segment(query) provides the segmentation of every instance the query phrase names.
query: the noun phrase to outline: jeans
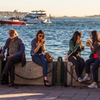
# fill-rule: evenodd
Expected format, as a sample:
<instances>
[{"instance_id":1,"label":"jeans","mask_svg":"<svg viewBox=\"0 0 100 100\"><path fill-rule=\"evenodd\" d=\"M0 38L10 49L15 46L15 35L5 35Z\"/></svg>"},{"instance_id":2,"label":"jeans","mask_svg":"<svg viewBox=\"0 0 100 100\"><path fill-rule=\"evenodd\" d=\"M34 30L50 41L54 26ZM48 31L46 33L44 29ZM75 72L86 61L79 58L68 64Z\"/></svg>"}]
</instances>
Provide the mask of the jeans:
<instances>
[{"instance_id":1,"label":"jeans","mask_svg":"<svg viewBox=\"0 0 100 100\"><path fill-rule=\"evenodd\" d=\"M99 67L100 60L97 58L91 57L93 58L88 59L85 64L85 71L88 75L89 74L90 68L90 64L93 63L94 63L92 68L93 78L93 82L97 82L97 71Z\"/></svg>"},{"instance_id":2,"label":"jeans","mask_svg":"<svg viewBox=\"0 0 100 100\"><path fill-rule=\"evenodd\" d=\"M68 59L70 61L75 65L75 70L77 77L81 77L81 75L83 71L85 64L84 59L80 56L76 56L78 55L74 56L69 56Z\"/></svg>"},{"instance_id":3,"label":"jeans","mask_svg":"<svg viewBox=\"0 0 100 100\"><path fill-rule=\"evenodd\" d=\"M7 75L10 70L10 81L14 81L15 79L15 68L14 64L21 62L21 56L14 56L12 57L8 59L7 58L6 64L3 71L3 74Z\"/></svg>"},{"instance_id":4,"label":"jeans","mask_svg":"<svg viewBox=\"0 0 100 100\"><path fill-rule=\"evenodd\" d=\"M48 64L47 60L42 53L41 55L37 54L36 54L32 56L32 61L39 65L43 67L43 76L46 77L47 77L47 74Z\"/></svg>"}]
</instances>

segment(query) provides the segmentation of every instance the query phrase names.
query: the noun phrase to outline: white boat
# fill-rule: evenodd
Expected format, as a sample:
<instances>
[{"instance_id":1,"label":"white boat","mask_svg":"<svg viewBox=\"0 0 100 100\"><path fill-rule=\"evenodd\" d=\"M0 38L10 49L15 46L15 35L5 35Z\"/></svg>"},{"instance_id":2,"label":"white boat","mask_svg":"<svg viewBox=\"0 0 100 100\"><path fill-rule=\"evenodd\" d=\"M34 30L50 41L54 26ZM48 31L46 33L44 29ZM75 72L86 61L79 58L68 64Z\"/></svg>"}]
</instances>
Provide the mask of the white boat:
<instances>
[{"instance_id":1,"label":"white boat","mask_svg":"<svg viewBox=\"0 0 100 100\"><path fill-rule=\"evenodd\" d=\"M47 24L51 23L50 19L44 19L43 17L47 16L46 15L45 11L41 10L37 11L31 11L34 13L27 14L23 19L26 23L27 24Z\"/></svg>"}]
</instances>

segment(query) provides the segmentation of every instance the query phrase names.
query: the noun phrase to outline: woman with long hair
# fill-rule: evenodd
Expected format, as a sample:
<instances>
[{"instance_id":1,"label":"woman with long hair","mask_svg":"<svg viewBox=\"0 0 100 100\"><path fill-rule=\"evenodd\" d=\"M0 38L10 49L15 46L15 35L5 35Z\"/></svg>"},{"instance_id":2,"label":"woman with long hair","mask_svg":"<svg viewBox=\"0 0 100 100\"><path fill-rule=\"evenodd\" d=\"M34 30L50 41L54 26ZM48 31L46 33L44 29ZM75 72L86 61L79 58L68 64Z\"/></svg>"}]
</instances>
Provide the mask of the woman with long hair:
<instances>
[{"instance_id":1,"label":"woman with long hair","mask_svg":"<svg viewBox=\"0 0 100 100\"><path fill-rule=\"evenodd\" d=\"M84 79L83 77L83 81L86 81L92 79L89 77L90 65L92 63L94 63L92 68L93 78L93 83L87 87L92 88L97 88L98 87L97 84L97 69L99 68L100 60L100 42L99 33L95 30L91 32L90 37L92 40L93 41L87 40L87 41L86 45L90 47L91 51L92 52L94 56L87 60L85 64L85 71L86 73Z\"/></svg>"},{"instance_id":2,"label":"woman with long hair","mask_svg":"<svg viewBox=\"0 0 100 100\"><path fill-rule=\"evenodd\" d=\"M82 42L81 38L82 34L80 31L76 31L73 35L74 36L70 39L69 44L69 49L68 56L69 54L68 60L74 64L75 66L76 76L77 74L76 80L78 80L78 82L82 82L81 74L82 74L84 68L85 62L84 64L84 60L81 56L81 50L82 52L85 48L86 47L82 46Z\"/></svg>"},{"instance_id":3,"label":"woman with long hair","mask_svg":"<svg viewBox=\"0 0 100 100\"><path fill-rule=\"evenodd\" d=\"M43 53L45 50L45 39L44 41L45 37L45 34L43 30L39 30L36 35L36 37L32 40L31 45L31 51L32 61L39 65L43 67L43 71L44 81L45 86L50 86L48 81L47 78L47 72L48 64L47 60L44 56Z\"/></svg>"}]
</instances>

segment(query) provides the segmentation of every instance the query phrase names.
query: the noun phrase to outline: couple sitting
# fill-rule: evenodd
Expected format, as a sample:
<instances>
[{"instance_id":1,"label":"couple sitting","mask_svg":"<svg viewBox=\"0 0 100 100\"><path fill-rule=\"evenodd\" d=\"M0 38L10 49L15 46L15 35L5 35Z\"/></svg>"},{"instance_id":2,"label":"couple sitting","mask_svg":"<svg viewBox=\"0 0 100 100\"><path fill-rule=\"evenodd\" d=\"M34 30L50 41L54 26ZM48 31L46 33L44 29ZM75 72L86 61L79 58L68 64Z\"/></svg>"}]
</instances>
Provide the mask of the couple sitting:
<instances>
[{"instance_id":1,"label":"couple sitting","mask_svg":"<svg viewBox=\"0 0 100 100\"><path fill-rule=\"evenodd\" d=\"M86 43L87 46L90 47L92 54L93 52L93 57L92 57L84 62L84 60L81 56L81 52L86 49L84 48L86 47L82 46L82 41L81 39L82 33L78 31L76 31L71 39L70 38L69 45L69 49L68 56L69 54L68 60L74 64L75 66L76 76L77 74L76 81L77 79L79 83L80 82L86 81L92 79L89 77L90 65L92 63L94 63L92 68L93 78L93 83L87 87L91 88L95 88L99 87L97 85L97 69L99 68L100 58L100 40L98 32L94 30L94 31L91 32L90 37L92 40L93 41L88 40ZM82 80L81 75L83 71L85 65L85 73L86 73L84 78Z\"/></svg>"},{"instance_id":2,"label":"couple sitting","mask_svg":"<svg viewBox=\"0 0 100 100\"><path fill-rule=\"evenodd\" d=\"M7 49L7 55L6 64L2 73L0 76L0 81L2 81L4 76L8 74L9 70L10 72L10 82L8 86L10 86L8 87L14 86L14 82L13 82L15 79L15 75L14 70L15 72L15 68L14 64L21 62L22 62L22 66L24 66L26 64L25 49L24 43L22 39L19 36L18 38L18 33L13 29L12 28L9 32L9 37L6 42L0 55L0 59L4 54L6 49ZM44 82L45 86L50 86L48 81L47 78L47 72L48 64L47 60L42 53L45 51L45 42L44 37L45 39L45 35L43 31L44 30L39 30L36 35L36 38L32 40L31 45L31 51L32 61L33 61L39 65L43 67Z\"/></svg>"}]
</instances>

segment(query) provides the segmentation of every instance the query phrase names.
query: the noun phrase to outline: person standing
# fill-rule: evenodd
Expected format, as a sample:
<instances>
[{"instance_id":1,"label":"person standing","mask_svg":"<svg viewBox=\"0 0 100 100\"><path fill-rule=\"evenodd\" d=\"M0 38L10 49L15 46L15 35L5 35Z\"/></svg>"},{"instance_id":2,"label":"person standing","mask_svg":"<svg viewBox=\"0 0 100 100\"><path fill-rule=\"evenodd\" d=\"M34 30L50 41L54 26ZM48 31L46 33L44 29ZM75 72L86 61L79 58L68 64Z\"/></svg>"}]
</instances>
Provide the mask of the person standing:
<instances>
[{"instance_id":1,"label":"person standing","mask_svg":"<svg viewBox=\"0 0 100 100\"><path fill-rule=\"evenodd\" d=\"M73 35L74 36L70 39L69 43L69 47L68 56L69 54L68 60L74 64L75 66L75 70L77 77L76 75L76 80L78 80L78 82L82 82L81 73L82 75L83 70L85 65L84 60L81 56L81 52L86 48L83 46L82 47L82 42L81 38L82 34L80 31L76 31Z\"/></svg>"},{"instance_id":2,"label":"person standing","mask_svg":"<svg viewBox=\"0 0 100 100\"><path fill-rule=\"evenodd\" d=\"M25 49L24 43L22 39L19 37L18 36L18 32L17 34L16 30L12 29L9 31L9 37L6 41L5 46L4 46L2 51L0 55L1 58L4 54L6 49L7 49L7 61L4 69L1 75L0 76L0 81L2 81L4 76L7 75L8 71L10 71L10 82L8 86L10 86L8 87L14 86L15 75L14 71L15 67L14 64L21 62L22 62L22 66L24 66L26 64Z\"/></svg>"},{"instance_id":3,"label":"person standing","mask_svg":"<svg viewBox=\"0 0 100 100\"><path fill-rule=\"evenodd\" d=\"M97 88L98 87L97 84L97 71L99 67L100 61L100 40L99 33L95 30L91 32L90 37L92 40L93 41L87 40L86 46L87 45L89 48L90 46L91 52L92 52L94 56L87 60L85 64L85 71L86 73L84 79L83 77L83 81L86 81L92 79L89 77L90 65L92 63L94 63L92 67L93 79L93 83L87 87L92 88Z\"/></svg>"}]
</instances>

